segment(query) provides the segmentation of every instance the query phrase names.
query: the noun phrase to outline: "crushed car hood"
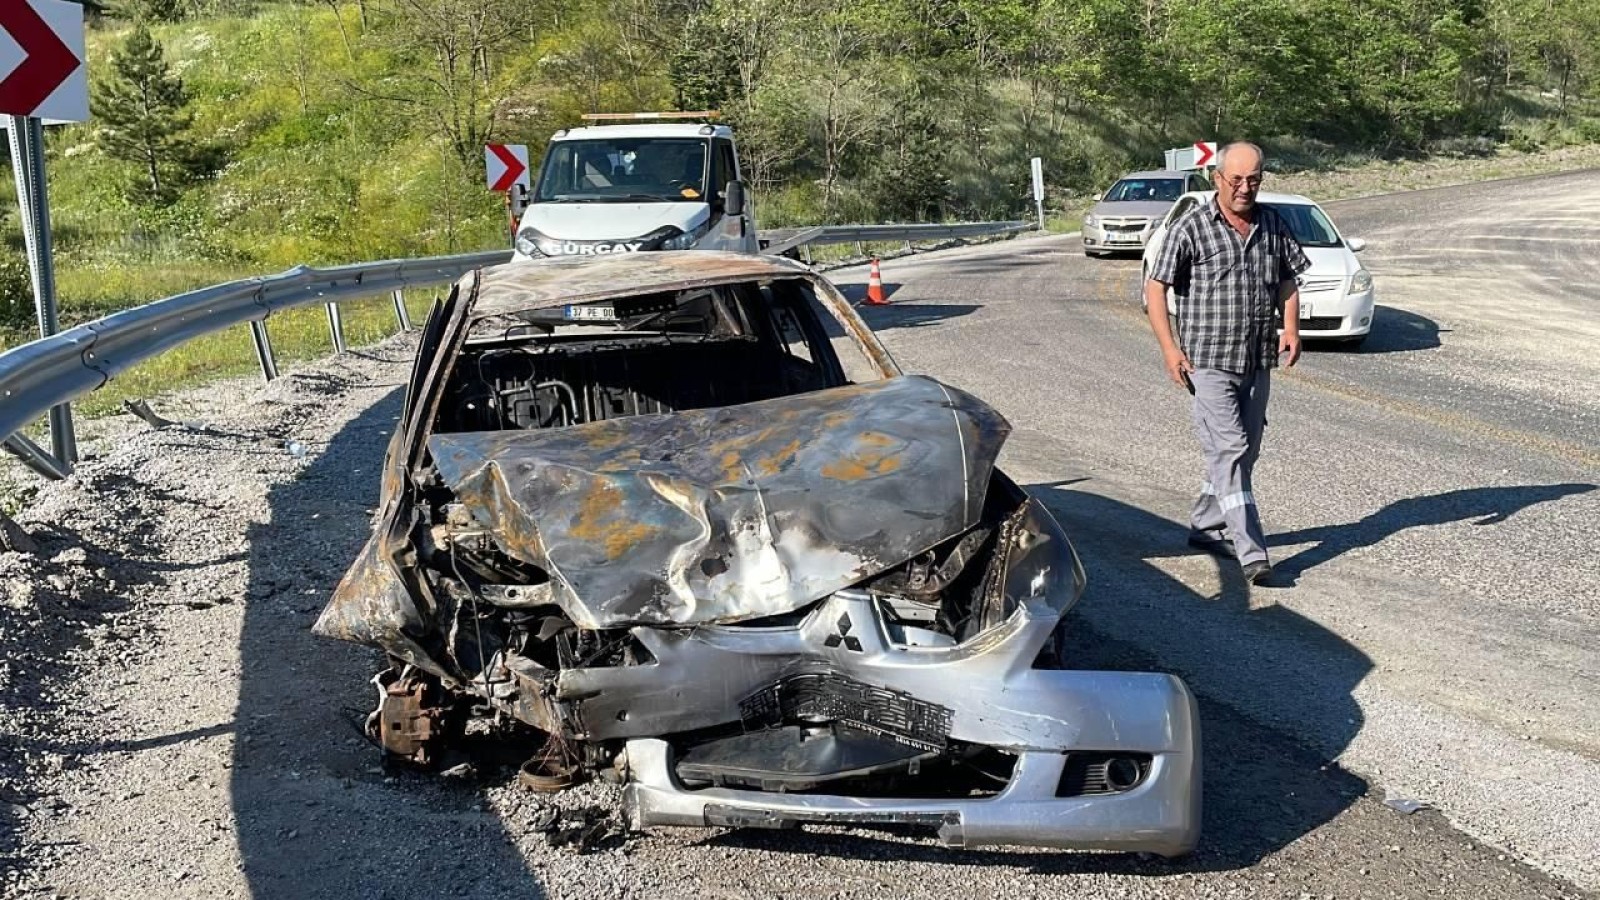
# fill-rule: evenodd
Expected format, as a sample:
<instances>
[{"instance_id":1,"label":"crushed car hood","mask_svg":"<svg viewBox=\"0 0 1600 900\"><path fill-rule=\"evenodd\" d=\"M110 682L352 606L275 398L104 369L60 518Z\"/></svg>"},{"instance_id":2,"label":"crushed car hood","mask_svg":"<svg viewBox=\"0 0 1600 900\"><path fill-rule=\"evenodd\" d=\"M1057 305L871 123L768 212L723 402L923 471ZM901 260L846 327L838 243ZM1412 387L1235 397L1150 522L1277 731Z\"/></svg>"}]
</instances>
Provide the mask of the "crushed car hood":
<instances>
[{"instance_id":1,"label":"crushed car hood","mask_svg":"<svg viewBox=\"0 0 1600 900\"><path fill-rule=\"evenodd\" d=\"M737 406L608 420L546 431L479 432L435 435L427 442L441 478L480 525L492 531L506 553L549 572L554 599L579 627L680 626L745 620L784 614L892 567L977 524L998 451L1010 430L1004 418L980 400L926 377L907 376Z\"/></svg>"}]
</instances>

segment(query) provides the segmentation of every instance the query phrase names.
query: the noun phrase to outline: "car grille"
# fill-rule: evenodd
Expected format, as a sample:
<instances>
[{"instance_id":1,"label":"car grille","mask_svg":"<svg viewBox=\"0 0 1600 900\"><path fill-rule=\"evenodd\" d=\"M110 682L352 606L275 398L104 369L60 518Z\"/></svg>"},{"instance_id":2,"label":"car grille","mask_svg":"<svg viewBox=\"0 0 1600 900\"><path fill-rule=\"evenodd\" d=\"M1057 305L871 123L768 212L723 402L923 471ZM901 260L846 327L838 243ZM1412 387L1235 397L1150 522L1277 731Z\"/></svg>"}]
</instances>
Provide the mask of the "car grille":
<instances>
[{"instance_id":1,"label":"car grille","mask_svg":"<svg viewBox=\"0 0 1600 900\"><path fill-rule=\"evenodd\" d=\"M1147 220L1139 220L1137 221L1121 221L1115 222L1107 221L1103 221L1103 226L1106 231L1111 232L1131 232L1135 233L1143 231L1147 226Z\"/></svg>"},{"instance_id":2,"label":"car grille","mask_svg":"<svg viewBox=\"0 0 1600 900\"><path fill-rule=\"evenodd\" d=\"M1344 321L1342 317L1312 317L1300 319L1300 331L1328 331L1340 329Z\"/></svg>"},{"instance_id":3,"label":"car grille","mask_svg":"<svg viewBox=\"0 0 1600 900\"><path fill-rule=\"evenodd\" d=\"M1309 295L1337 291L1343 284L1343 278L1333 279L1307 279L1300 285L1299 290L1302 295Z\"/></svg>"},{"instance_id":4,"label":"car grille","mask_svg":"<svg viewBox=\"0 0 1600 900\"><path fill-rule=\"evenodd\" d=\"M798 722L817 723L838 722L869 733L893 739L912 747L935 751L944 750L954 715L948 708L920 700L898 691L866 684L840 675L830 674L795 674L772 684L741 702L741 717L747 725L768 726Z\"/></svg>"}]
</instances>

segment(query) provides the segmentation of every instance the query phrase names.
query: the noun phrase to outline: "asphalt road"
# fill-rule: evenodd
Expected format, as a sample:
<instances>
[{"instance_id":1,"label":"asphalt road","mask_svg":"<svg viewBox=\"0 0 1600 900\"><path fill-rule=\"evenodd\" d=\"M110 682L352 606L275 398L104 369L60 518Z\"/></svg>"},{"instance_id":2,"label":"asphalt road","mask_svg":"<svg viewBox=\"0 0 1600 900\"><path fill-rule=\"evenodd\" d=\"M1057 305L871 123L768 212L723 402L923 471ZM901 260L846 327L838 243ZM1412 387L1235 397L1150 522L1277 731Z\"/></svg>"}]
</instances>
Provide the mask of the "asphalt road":
<instances>
[{"instance_id":1,"label":"asphalt road","mask_svg":"<svg viewBox=\"0 0 1600 900\"><path fill-rule=\"evenodd\" d=\"M1075 238L1040 238L884 264L892 306L862 309L905 369L935 374L996 403L1016 428L1002 464L1047 498L1081 544L1092 587L1080 611L1087 630L1136 648L1158 667L1176 669L1204 695L1346 767L1382 792L1428 800L1462 827L1594 886L1600 878L1600 507L1600 325L1591 314L1600 296L1600 174L1584 173L1359 200L1328 206L1341 230L1371 243L1360 259L1375 274L1380 306L1374 333L1359 353L1313 345L1299 366L1274 379L1265 454L1255 479L1281 586L1249 589L1235 567L1187 550L1184 523L1201 474L1184 391L1167 382L1137 301L1138 260L1086 260ZM860 297L858 273L838 279Z\"/></svg>"},{"instance_id":2,"label":"asphalt road","mask_svg":"<svg viewBox=\"0 0 1600 900\"><path fill-rule=\"evenodd\" d=\"M1077 666L1177 671L1199 694L1206 752L1203 845L1181 861L1116 854L949 851L920 836L875 831L662 829L640 838L603 828L587 854L546 839L552 816L569 823L615 808L615 790L593 784L548 800L518 788L503 770L443 777L386 772L356 730L371 702L373 653L309 635L311 621L369 531L379 462L398 410L411 350L403 339L304 366L265 388L247 379L161 400L162 414L203 425L154 431L129 417L104 421L76 478L45 486L17 517L42 543L39 556L0 555L0 894L31 897L950 897L1578 898L1600 889L1599 546L1596 325L1579 318L1592 308L1600 178L1584 174L1337 204L1330 211L1347 233L1365 237L1383 308L1364 352L1316 351L1277 380L1257 486L1283 586L1250 589L1232 566L1187 551L1183 521L1200 475L1185 393L1165 381L1136 300L1136 260L1086 261L1075 238L1026 239L884 263L893 306L863 309L904 367L971 390L1000 408L1015 426L1002 464L1052 507L1075 538L1090 578L1070 645ZM1434 808L1406 815L1384 800L1423 800ZM864 271L835 275L859 296ZM1488 238L1511 222L1516 239Z\"/></svg>"}]
</instances>

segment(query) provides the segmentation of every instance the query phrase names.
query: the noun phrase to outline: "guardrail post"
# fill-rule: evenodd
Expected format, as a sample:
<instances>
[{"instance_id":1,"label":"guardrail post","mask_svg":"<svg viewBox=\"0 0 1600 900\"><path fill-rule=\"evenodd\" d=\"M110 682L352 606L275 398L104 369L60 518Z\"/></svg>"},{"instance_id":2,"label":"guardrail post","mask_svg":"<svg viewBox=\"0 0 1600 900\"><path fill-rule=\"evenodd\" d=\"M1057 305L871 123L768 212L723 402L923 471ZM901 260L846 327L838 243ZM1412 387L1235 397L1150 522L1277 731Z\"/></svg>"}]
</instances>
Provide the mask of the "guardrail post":
<instances>
[{"instance_id":1,"label":"guardrail post","mask_svg":"<svg viewBox=\"0 0 1600 900\"><path fill-rule=\"evenodd\" d=\"M809 242L801 246L802 254L804 261L808 266L813 265L813 257L810 243Z\"/></svg>"},{"instance_id":2,"label":"guardrail post","mask_svg":"<svg viewBox=\"0 0 1600 900\"><path fill-rule=\"evenodd\" d=\"M21 433L17 432L3 440L4 448L20 459L24 464L37 473L52 480L63 480L71 474L72 468L70 461L59 459L45 451Z\"/></svg>"},{"instance_id":3,"label":"guardrail post","mask_svg":"<svg viewBox=\"0 0 1600 900\"><path fill-rule=\"evenodd\" d=\"M409 332L413 329L408 310L405 304L403 290L397 288L393 293L393 301L398 323L402 332Z\"/></svg>"},{"instance_id":4,"label":"guardrail post","mask_svg":"<svg viewBox=\"0 0 1600 900\"><path fill-rule=\"evenodd\" d=\"M8 116L8 137L25 241L36 303L37 318L41 337L47 338L59 332L52 260L52 233L49 213L42 122L35 117ZM78 456L70 404L61 403L49 411L51 445L56 457L70 468Z\"/></svg>"},{"instance_id":5,"label":"guardrail post","mask_svg":"<svg viewBox=\"0 0 1600 900\"><path fill-rule=\"evenodd\" d=\"M270 337L264 320L254 320L249 322L253 341L264 379L269 382L277 378L279 374L270 342Z\"/></svg>"},{"instance_id":6,"label":"guardrail post","mask_svg":"<svg viewBox=\"0 0 1600 900\"><path fill-rule=\"evenodd\" d=\"M855 241L856 255L859 257L865 257L864 243L859 240Z\"/></svg>"},{"instance_id":7,"label":"guardrail post","mask_svg":"<svg viewBox=\"0 0 1600 900\"><path fill-rule=\"evenodd\" d=\"M347 350L342 322L342 315L337 303L329 302L326 306L331 336L336 353L344 354Z\"/></svg>"}]
</instances>

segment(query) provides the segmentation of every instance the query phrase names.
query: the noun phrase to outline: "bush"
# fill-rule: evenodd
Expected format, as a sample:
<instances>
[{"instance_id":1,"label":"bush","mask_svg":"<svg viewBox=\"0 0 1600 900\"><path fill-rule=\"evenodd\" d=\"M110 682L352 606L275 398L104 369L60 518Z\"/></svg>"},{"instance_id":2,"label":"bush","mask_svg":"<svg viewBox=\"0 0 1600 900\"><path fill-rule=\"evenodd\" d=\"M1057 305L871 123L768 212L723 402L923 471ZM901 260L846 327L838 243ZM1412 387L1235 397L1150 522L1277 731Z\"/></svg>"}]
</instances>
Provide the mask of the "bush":
<instances>
[{"instance_id":1,"label":"bush","mask_svg":"<svg viewBox=\"0 0 1600 900\"><path fill-rule=\"evenodd\" d=\"M0 251L0 331L29 332L35 327L37 322L30 274L25 258L7 251Z\"/></svg>"}]
</instances>

